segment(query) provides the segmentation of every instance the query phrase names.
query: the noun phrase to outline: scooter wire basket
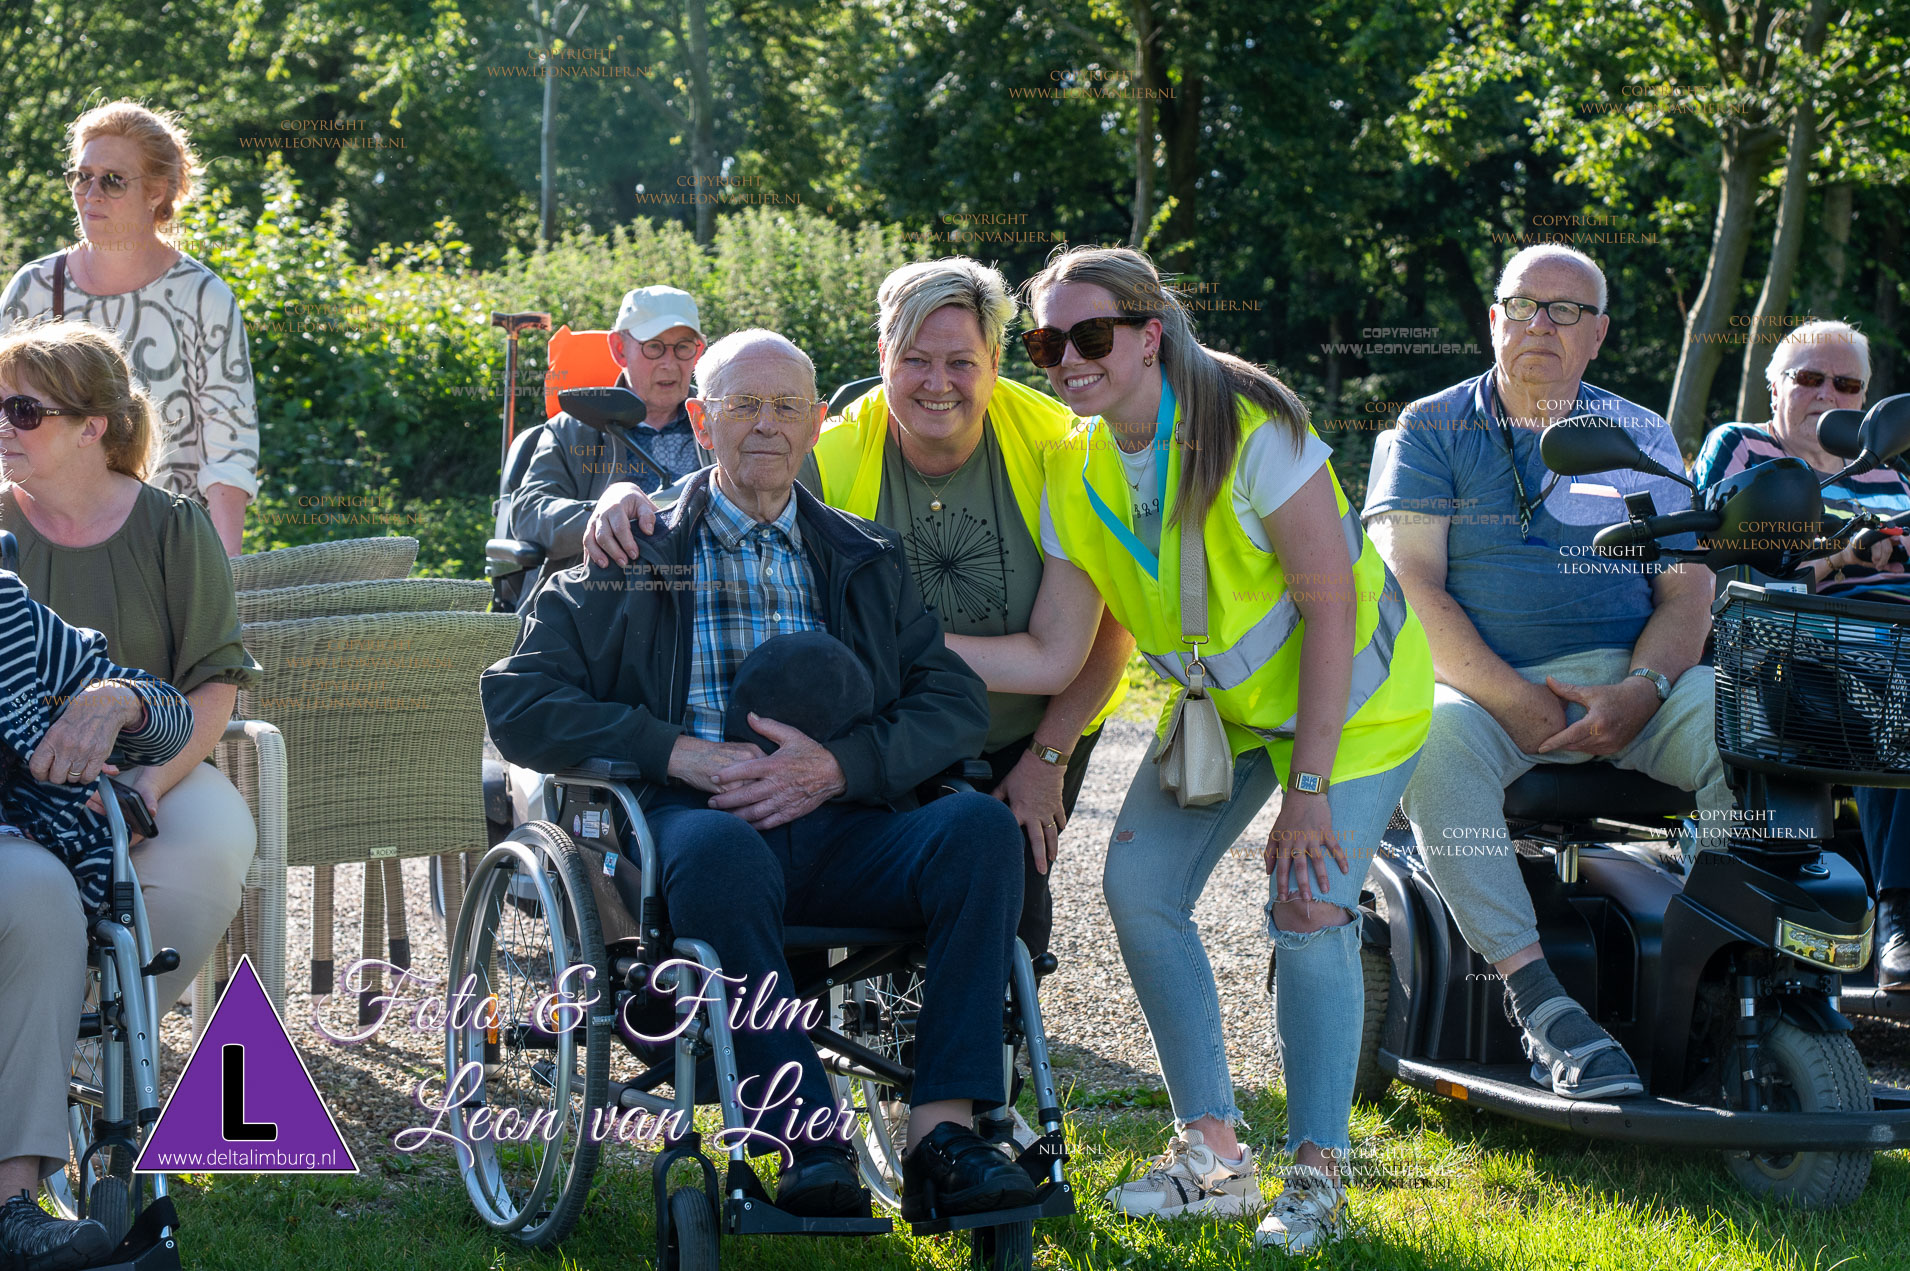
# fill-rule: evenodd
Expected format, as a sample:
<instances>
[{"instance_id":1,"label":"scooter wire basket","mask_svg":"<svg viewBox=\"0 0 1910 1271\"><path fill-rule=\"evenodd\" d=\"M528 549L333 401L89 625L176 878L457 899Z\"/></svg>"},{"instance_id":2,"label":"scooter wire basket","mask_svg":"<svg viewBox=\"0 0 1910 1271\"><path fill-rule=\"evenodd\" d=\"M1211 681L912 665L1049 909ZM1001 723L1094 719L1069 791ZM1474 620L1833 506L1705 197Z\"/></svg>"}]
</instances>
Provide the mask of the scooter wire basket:
<instances>
[{"instance_id":1,"label":"scooter wire basket","mask_svg":"<svg viewBox=\"0 0 1910 1271\"><path fill-rule=\"evenodd\" d=\"M1746 769L1854 784L1910 786L1910 605L1835 599L1732 582L1714 605L1714 664L1717 700L1716 741L1724 760Z\"/></svg>"}]
</instances>

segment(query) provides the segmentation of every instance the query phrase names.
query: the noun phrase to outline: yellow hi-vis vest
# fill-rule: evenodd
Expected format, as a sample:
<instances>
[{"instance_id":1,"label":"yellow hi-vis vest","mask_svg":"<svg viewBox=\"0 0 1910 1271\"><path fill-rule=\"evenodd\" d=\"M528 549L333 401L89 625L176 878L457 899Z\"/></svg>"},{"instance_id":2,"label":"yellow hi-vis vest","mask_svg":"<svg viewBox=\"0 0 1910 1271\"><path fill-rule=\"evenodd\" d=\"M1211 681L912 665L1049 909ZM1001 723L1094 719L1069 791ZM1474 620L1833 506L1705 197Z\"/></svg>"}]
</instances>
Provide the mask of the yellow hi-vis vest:
<instances>
[{"instance_id":1,"label":"yellow hi-vis vest","mask_svg":"<svg viewBox=\"0 0 1910 1271\"><path fill-rule=\"evenodd\" d=\"M1040 392L1006 380L998 380L987 405L987 426L993 428L1016 505L1038 549L1041 539L1040 504L1046 460L1065 439L1076 419L1062 403ZM890 416L883 387L876 387L846 407L841 416L827 421L813 452L824 489L818 492L824 503L872 521L876 517L883 475L883 457ZM1124 675L1106 704L1083 733L1096 729L1125 697L1128 686Z\"/></svg>"},{"instance_id":2,"label":"yellow hi-vis vest","mask_svg":"<svg viewBox=\"0 0 1910 1271\"><path fill-rule=\"evenodd\" d=\"M1307 573L1304 562L1283 563L1251 541L1231 508L1232 473L1204 521L1209 639L1199 655L1236 757L1257 745L1267 748L1283 783L1289 775L1297 715L1303 619L1286 586L1288 569L1303 590ZM1047 497L1052 521L1067 559L1090 575L1114 616L1131 632L1156 674L1184 685L1193 650L1183 642L1180 612L1180 524L1167 524L1179 483L1180 417L1177 412L1174 443L1166 448L1168 502L1163 508L1157 579L1105 525L1089 499L1089 486L1132 532L1130 492L1110 429L1098 421L1086 421L1048 457ZM1429 733L1433 688L1433 667L1427 637L1365 531L1328 466L1352 565L1358 610L1351 692L1331 778L1340 782L1387 771L1417 752ZM1240 452L1268 416L1242 397Z\"/></svg>"}]
</instances>

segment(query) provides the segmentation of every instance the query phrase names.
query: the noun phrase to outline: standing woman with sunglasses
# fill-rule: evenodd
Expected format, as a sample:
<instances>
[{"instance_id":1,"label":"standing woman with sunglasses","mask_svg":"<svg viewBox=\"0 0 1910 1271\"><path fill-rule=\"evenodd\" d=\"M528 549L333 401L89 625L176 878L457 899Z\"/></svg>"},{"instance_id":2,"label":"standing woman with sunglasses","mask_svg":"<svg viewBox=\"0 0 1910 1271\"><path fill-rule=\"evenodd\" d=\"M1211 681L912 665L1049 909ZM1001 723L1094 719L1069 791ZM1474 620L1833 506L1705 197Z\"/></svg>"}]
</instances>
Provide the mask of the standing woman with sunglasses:
<instances>
[{"instance_id":1,"label":"standing woman with sunglasses","mask_svg":"<svg viewBox=\"0 0 1910 1271\"><path fill-rule=\"evenodd\" d=\"M159 446L151 483L188 497L206 508L228 556L241 553L245 508L256 494L259 445L254 381L244 326L232 291L209 267L177 248L175 214L191 195L197 158L175 117L123 99L88 110L69 126L69 165L63 176L73 200L79 243L20 268L0 297L0 331L33 317L73 318L94 323L115 333L158 412Z\"/></svg>"},{"instance_id":2,"label":"standing woman with sunglasses","mask_svg":"<svg viewBox=\"0 0 1910 1271\"><path fill-rule=\"evenodd\" d=\"M154 440L152 403L135 382L113 334L85 322L33 323L0 337L0 528L19 539L18 577L31 595L72 625L101 632L115 662L150 673L184 694L193 712L190 738L171 760L127 770L122 779L152 811L160 834L139 843L131 858L143 888L155 947L170 946L180 954L179 967L156 980L161 1010L169 1009L193 979L239 907L243 880L256 846L255 826L244 798L208 759L225 732L240 688L256 685L260 669L243 648L229 561L202 507L147 483Z\"/></svg>"},{"instance_id":3,"label":"standing woman with sunglasses","mask_svg":"<svg viewBox=\"0 0 1910 1271\"><path fill-rule=\"evenodd\" d=\"M1047 575L1089 579L1159 675L1185 685L1194 653L1182 637L1181 536L1200 525L1206 576L1205 642L1197 649L1233 755L1231 796L1189 808L1161 788L1155 764L1141 765L1116 819L1103 884L1115 930L1171 1096L1178 1136L1149 1170L1107 1194L1114 1207L1135 1217L1240 1216L1263 1208L1256 1160L1242 1141L1214 976L1191 914L1213 870L1278 786L1284 795L1263 855L1273 894L1264 909L1276 952L1277 1038L1287 1090L1288 1147L1298 1158L1256 1242L1298 1252L1335 1239L1344 1231L1339 1159L1346 1150L1364 1001L1356 905L1368 862L1409 778L1428 727L1433 674L1424 632L1363 532L1294 393L1261 368L1196 342L1187 310L1144 255L1123 248L1062 250L1025 287L1037 326L1022 341L1061 399L1088 421L1049 457L1042 530ZM999 662L970 659L991 683L1041 692L1079 656L1079 624L1058 623L1052 641L997 642Z\"/></svg>"}]
</instances>

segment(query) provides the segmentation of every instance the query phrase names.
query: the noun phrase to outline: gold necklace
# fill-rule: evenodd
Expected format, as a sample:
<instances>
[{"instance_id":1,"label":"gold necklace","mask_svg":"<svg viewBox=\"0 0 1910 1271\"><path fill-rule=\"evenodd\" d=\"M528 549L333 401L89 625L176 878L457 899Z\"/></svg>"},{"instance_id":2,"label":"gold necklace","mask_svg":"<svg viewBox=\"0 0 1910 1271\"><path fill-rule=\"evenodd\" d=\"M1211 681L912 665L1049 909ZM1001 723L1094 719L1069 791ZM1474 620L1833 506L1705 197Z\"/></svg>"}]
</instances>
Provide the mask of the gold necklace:
<instances>
[{"instance_id":1,"label":"gold necklace","mask_svg":"<svg viewBox=\"0 0 1910 1271\"><path fill-rule=\"evenodd\" d=\"M927 476L910 465L916 476L931 493L930 509L934 512L942 512L945 506L940 496L960 471L959 467L944 480L943 486L939 489L931 485Z\"/></svg>"}]
</instances>

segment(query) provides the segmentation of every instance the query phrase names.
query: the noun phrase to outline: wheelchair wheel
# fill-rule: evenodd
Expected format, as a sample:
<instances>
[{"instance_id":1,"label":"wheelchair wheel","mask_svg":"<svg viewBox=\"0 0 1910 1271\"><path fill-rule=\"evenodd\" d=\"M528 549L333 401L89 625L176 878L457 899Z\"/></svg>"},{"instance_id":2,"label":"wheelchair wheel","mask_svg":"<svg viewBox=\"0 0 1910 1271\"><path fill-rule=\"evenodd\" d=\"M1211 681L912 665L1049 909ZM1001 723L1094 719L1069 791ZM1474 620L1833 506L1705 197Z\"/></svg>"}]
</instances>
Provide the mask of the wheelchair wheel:
<instances>
[{"instance_id":1,"label":"wheelchair wheel","mask_svg":"<svg viewBox=\"0 0 1910 1271\"><path fill-rule=\"evenodd\" d=\"M885 1082L865 1077L835 1077L839 1095L852 1105L859 1102L869 1110L867 1128L855 1143L865 1181L878 1201L892 1209L899 1208L903 1153L906 1147L909 1106L904 1092ZM924 980L921 970L911 969L857 982L851 986L852 1022L844 1034L902 1067L913 1069L915 1028L922 1004Z\"/></svg>"},{"instance_id":2,"label":"wheelchair wheel","mask_svg":"<svg viewBox=\"0 0 1910 1271\"><path fill-rule=\"evenodd\" d=\"M1029 1271L1033 1261L1033 1225L1031 1221L975 1229L971 1236L971 1265L984 1271Z\"/></svg>"},{"instance_id":3,"label":"wheelchair wheel","mask_svg":"<svg viewBox=\"0 0 1910 1271\"><path fill-rule=\"evenodd\" d=\"M719 1258L719 1239L716 1221L706 1194L699 1186L677 1188L669 1197L670 1239L664 1253L661 1271L717 1271Z\"/></svg>"},{"instance_id":4,"label":"wheelchair wheel","mask_svg":"<svg viewBox=\"0 0 1910 1271\"><path fill-rule=\"evenodd\" d=\"M537 822L520 827L481 859L467 890L451 949L451 998L446 1031L446 1081L455 1091L450 1116L467 1191L485 1223L529 1247L546 1247L569 1233L585 1202L601 1147L591 1120L607 1099L612 989L597 915L582 855L570 837L552 824Z\"/></svg>"}]
</instances>

